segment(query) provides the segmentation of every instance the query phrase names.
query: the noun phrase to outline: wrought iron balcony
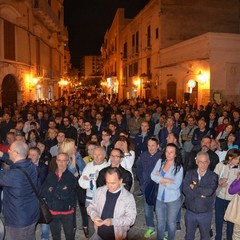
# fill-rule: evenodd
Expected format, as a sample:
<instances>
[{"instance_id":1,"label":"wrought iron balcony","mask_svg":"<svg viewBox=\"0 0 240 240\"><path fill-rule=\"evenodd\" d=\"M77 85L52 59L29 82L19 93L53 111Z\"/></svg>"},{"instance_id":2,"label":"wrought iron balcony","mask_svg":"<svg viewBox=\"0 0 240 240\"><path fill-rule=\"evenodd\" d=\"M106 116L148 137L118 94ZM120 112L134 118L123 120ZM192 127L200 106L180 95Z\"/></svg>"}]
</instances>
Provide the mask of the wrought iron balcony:
<instances>
[{"instance_id":1,"label":"wrought iron balcony","mask_svg":"<svg viewBox=\"0 0 240 240\"><path fill-rule=\"evenodd\" d=\"M58 32L61 30L60 27L60 23L57 16L47 2L43 0L34 0L33 7L33 12L34 16L40 20L49 30Z\"/></svg>"}]
</instances>

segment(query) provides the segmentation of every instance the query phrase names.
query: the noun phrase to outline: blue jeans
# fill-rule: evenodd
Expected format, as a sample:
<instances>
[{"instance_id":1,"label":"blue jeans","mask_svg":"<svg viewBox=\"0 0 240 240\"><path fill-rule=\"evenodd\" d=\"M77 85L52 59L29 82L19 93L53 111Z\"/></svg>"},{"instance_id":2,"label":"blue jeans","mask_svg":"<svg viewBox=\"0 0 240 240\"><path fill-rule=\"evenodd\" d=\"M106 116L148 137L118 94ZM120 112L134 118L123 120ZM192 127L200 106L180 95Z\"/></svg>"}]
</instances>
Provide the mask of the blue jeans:
<instances>
[{"instance_id":1,"label":"blue jeans","mask_svg":"<svg viewBox=\"0 0 240 240\"><path fill-rule=\"evenodd\" d=\"M49 233L50 229L49 224L40 224L41 234L41 240L48 240L49 238Z\"/></svg>"},{"instance_id":2,"label":"blue jeans","mask_svg":"<svg viewBox=\"0 0 240 240\"><path fill-rule=\"evenodd\" d=\"M185 219L186 231L185 240L191 240L195 239L195 233L197 228L199 228L200 234L200 239L203 240L210 240L210 233L212 218L212 211L204 213L195 213L191 211L187 210L186 209Z\"/></svg>"},{"instance_id":3,"label":"blue jeans","mask_svg":"<svg viewBox=\"0 0 240 240\"><path fill-rule=\"evenodd\" d=\"M30 225L25 227L20 228L16 228L7 226L5 227L6 231L6 238L9 240L35 240L35 231L36 223L34 223Z\"/></svg>"},{"instance_id":4,"label":"blue jeans","mask_svg":"<svg viewBox=\"0 0 240 240\"><path fill-rule=\"evenodd\" d=\"M52 235L52 239L55 240L60 240L61 238L61 226L62 224L65 236L65 239L68 240L74 240L75 236L74 235L75 222L74 220L75 214L73 213L74 214L62 215L56 215L50 223L50 227Z\"/></svg>"},{"instance_id":5,"label":"blue jeans","mask_svg":"<svg viewBox=\"0 0 240 240\"><path fill-rule=\"evenodd\" d=\"M216 233L215 240L221 240L222 238L222 232L223 228L224 216L226 209L230 201L228 200L226 200L216 197L215 208L215 215ZM234 225L233 223L227 221L227 231L226 229L227 240L232 240L233 229Z\"/></svg>"},{"instance_id":6,"label":"blue jeans","mask_svg":"<svg viewBox=\"0 0 240 240\"><path fill-rule=\"evenodd\" d=\"M154 206L152 206L148 204L147 203L145 199L145 195L144 198L144 205L145 219L147 227L151 229L155 229L154 218Z\"/></svg>"},{"instance_id":7,"label":"blue jeans","mask_svg":"<svg viewBox=\"0 0 240 240\"><path fill-rule=\"evenodd\" d=\"M156 206L157 224L158 224L157 229L157 239L159 240L163 240L165 230L167 227L168 235L168 240L173 240L175 239L176 227L176 222L177 216L181 207L181 201L180 196L178 199L172 202L165 202L158 200L157 201Z\"/></svg>"}]
</instances>

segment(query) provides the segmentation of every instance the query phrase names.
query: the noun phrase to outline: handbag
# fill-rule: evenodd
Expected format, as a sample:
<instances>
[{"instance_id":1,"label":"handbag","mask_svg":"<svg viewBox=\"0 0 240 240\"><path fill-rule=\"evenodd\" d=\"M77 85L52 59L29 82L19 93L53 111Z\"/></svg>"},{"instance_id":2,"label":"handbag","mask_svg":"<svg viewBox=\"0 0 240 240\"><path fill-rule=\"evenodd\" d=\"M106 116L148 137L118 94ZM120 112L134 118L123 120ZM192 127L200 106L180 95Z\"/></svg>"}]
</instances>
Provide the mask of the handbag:
<instances>
[{"instance_id":1,"label":"handbag","mask_svg":"<svg viewBox=\"0 0 240 240\"><path fill-rule=\"evenodd\" d=\"M240 196L237 194L235 194L232 199L228 205L228 206L225 212L224 219L226 221L228 221L238 225L240 225L240 216L239 212L240 206Z\"/></svg>"},{"instance_id":2,"label":"handbag","mask_svg":"<svg viewBox=\"0 0 240 240\"><path fill-rule=\"evenodd\" d=\"M144 192L145 198L148 205L152 205L155 206L157 199L159 184L158 184L152 180L150 180L150 181L147 185Z\"/></svg>"},{"instance_id":3,"label":"handbag","mask_svg":"<svg viewBox=\"0 0 240 240\"><path fill-rule=\"evenodd\" d=\"M40 216L38 222L39 223L48 224L53 218L53 217L45 201L39 194L36 189L36 188L33 183L27 172L22 168L20 167L17 168L22 171L24 173L28 180L31 186L39 201L40 212Z\"/></svg>"}]
</instances>

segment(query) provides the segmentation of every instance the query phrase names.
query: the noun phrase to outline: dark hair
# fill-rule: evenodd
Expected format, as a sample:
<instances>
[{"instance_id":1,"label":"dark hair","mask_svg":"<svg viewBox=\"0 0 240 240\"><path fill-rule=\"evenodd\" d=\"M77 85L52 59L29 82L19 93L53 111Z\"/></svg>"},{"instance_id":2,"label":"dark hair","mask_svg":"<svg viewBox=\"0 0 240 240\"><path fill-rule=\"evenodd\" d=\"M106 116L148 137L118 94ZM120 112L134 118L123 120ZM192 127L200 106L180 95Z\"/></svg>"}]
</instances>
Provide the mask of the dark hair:
<instances>
[{"instance_id":1,"label":"dark hair","mask_svg":"<svg viewBox=\"0 0 240 240\"><path fill-rule=\"evenodd\" d=\"M228 164L229 160L230 157L234 158L240 156L240 150L235 148L233 148L229 150L228 151L226 155L224 161L223 159L223 164L226 164L224 165Z\"/></svg>"},{"instance_id":2,"label":"dark hair","mask_svg":"<svg viewBox=\"0 0 240 240\"><path fill-rule=\"evenodd\" d=\"M101 132L101 133L105 132L109 135L111 136L112 135L112 131L108 128L103 128Z\"/></svg>"},{"instance_id":3,"label":"dark hair","mask_svg":"<svg viewBox=\"0 0 240 240\"><path fill-rule=\"evenodd\" d=\"M34 121L30 122L30 125L34 126L35 128L37 125L38 124Z\"/></svg>"},{"instance_id":4,"label":"dark hair","mask_svg":"<svg viewBox=\"0 0 240 240\"><path fill-rule=\"evenodd\" d=\"M64 115L63 120L65 119L69 119L68 120L71 124L71 118L67 116L65 116ZM64 110L67 111L69 110Z\"/></svg>"},{"instance_id":5,"label":"dark hair","mask_svg":"<svg viewBox=\"0 0 240 240\"><path fill-rule=\"evenodd\" d=\"M162 161L162 165L163 167L166 162L166 151L167 147L171 147L175 148L176 158L175 156L174 163L174 175L176 175L177 171L178 173L182 165L182 159L180 151L177 145L176 145L172 143L168 143L166 146L164 153L162 157L163 163Z\"/></svg>"},{"instance_id":6,"label":"dark hair","mask_svg":"<svg viewBox=\"0 0 240 240\"><path fill-rule=\"evenodd\" d=\"M237 137L235 133L235 132L232 131L228 134L227 139L228 141L229 136L232 135L236 138L235 139L234 144L236 142L237 138Z\"/></svg>"},{"instance_id":7,"label":"dark hair","mask_svg":"<svg viewBox=\"0 0 240 240\"><path fill-rule=\"evenodd\" d=\"M27 142L31 141L30 140L30 136L32 132L35 136L36 140L37 143L40 139L40 136L38 132L36 131L38 130L33 129L28 132Z\"/></svg>"},{"instance_id":8,"label":"dark hair","mask_svg":"<svg viewBox=\"0 0 240 240\"><path fill-rule=\"evenodd\" d=\"M22 120L18 120L17 123L21 123L24 124L24 121Z\"/></svg>"},{"instance_id":9,"label":"dark hair","mask_svg":"<svg viewBox=\"0 0 240 240\"><path fill-rule=\"evenodd\" d=\"M121 179L123 179L122 174L122 172L119 168L115 167L108 167L106 173L105 174L105 178L107 174L111 175L115 173L117 173L119 181Z\"/></svg>"},{"instance_id":10,"label":"dark hair","mask_svg":"<svg viewBox=\"0 0 240 240\"><path fill-rule=\"evenodd\" d=\"M109 126L109 125L113 125L113 126L117 127L117 123L116 122L110 121L108 124L108 128Z\"/></svg>"},{"instance_id":11,"label":"dark hair","mask_svg":"<svg viewBox=\"0 0 240 240\"><path fill-rule=\"evenodd\" d=\"M159 140L155 137L151 137L147 140L150 141L150 140L153 141L158 145L159 144Z\"/></svg>"},{"instance_id":12,"label":"dark hair","mask_svg":"<svg viewBox=\"0 0 240 240\"><path fill-rule=\"evenodd\" d=\"M218 140L220 148L221 151L225 151L228 150L227 144L225 139L220 139Z\"/></svg>"},{"instance_id":13,"label":"dark hair","mask_svg":"<svg viewBox=\"0 0 240 240\"><path fill-rule=\"evenodd\" d=\"M32 150L36 152L37 152L38 155L41 156L41 152L39 148L37 147L32 147L28 149L30 150L28 151Z\"/></svg>"},{"instance_id":14,"label":"dark hair","mask_svg":"<svg viewBox=\"0 0 240 240\"><path fill-rule=\"evenodd\" d=\"M210 136L206 135L201 138L204 139L206 138L210 140L211 142L212 140L212 138Z\"/></svg>"},{"instance_id":15,"label":"dark hair","mask_svg":"<svg viewBox=\"0 0 240 240\"><path fill-rule=\"evenodd\" d=\"M56 134L63 133L65 136L66 134L67 133L63 130L58 130L58 133Z\"/></svg>"},{"instance_id":16,"label":"dark hair","mask_svg":"<svg viewBox=\"0 0 240 240\"><path fill-rule=\"evenodd\" d=\"M120 155L120 158L123 158L124 156L124 154L122 150L118 148L113 148L111 151L111 152L115 150L115 151L119 151Z\"/></svg>"},{"instance_id":17,"label":"dark hair","mask_svg":"<svg viewBox=\"0 0 240 240\"><path fill-rule=\"evenodd\" d=\"M118 133L119 137L121 133L129 137L129 132L125 129L123 129L119 131Z\"/></svg>"}]
</instances>

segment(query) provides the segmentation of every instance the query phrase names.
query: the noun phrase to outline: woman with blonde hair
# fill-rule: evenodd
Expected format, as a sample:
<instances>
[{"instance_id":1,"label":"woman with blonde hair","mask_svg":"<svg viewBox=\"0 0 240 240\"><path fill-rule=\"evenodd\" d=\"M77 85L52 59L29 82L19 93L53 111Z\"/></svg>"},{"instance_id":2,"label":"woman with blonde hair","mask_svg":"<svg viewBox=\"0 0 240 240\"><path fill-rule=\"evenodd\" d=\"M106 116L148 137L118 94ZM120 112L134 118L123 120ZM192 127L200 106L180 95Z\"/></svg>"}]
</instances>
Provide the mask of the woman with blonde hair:
<instances>
[{"instance_id":1,"label":"woman with blonde hair","mask_svg":"<svg viewBox=\"0 0 240 240\"><path fill-rule=\"evenodd\" d=\"M82 158L81 154L77 151L77 147L75 146L75 142L74 140L70 138L66 138L60 147L59 152L63 152L68 154L70 160L68 166L68 170L76 177L80 177L85 166L85 163Z\"/></svg>"}]
</instances>

